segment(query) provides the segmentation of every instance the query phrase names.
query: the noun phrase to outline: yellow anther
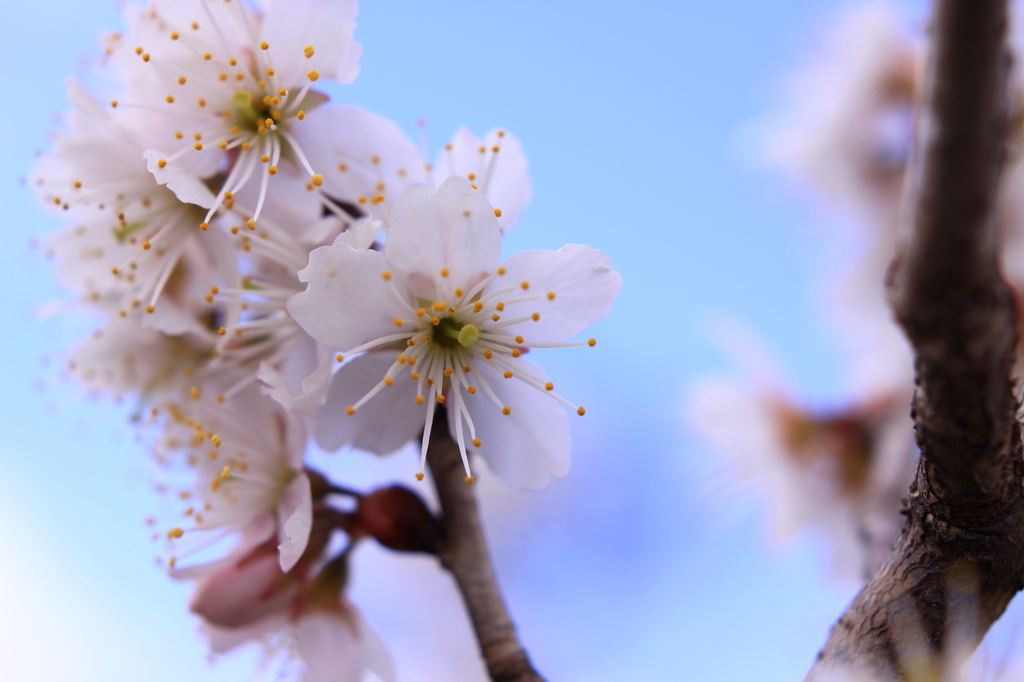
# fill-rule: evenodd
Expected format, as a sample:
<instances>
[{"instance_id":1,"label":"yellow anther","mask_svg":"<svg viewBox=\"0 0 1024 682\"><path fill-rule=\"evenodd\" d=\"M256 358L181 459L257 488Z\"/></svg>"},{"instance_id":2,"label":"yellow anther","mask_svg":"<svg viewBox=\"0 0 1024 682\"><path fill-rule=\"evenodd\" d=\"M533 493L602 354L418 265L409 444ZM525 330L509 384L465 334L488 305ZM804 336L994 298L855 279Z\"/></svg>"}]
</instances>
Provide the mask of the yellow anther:
<instances>
[{"instance_id":1,"label":"yellow anther","mask_svg":"<svg viewBox=\"0 0 1024 682\"><path fill-rule=\"evenodd\" d=\"M417 395L415 399L416 404L417 404L421 405L425 403L425 397L421 395Z\"/></svg>"},{"instance_id":2,"label":"yellow anther","mask_svg":"<svg viewBox=\"0 0 1024 682\"><path fill-rule=\"evenodd\" d=\"M469 476L465 477L465 483L470 484L474 483L475 479L473 476Z\"/></svg>"},{"instance_id":3,"label":"yellow anther","mask_svg":"<svg viewBox=\"0 0 1024 682\"><path fill-rule=\"evenodd\" d=\"M507 416L511 414L511 408L508 406L506 406L502 408L502 414Z\"/></svg>"},{"instance_id":4,"label":"yellow anther","mask_svg":"<svg viewBox=\"0 0 1024 682\"><path fill-rule=\"evenodd\" d=\"M167 103L173 103L175 100L173 96L171 95L169 95L165 98Z\"/></svg>"},{"instance_id":5,"label":"yellow anther","mask_svg":"<svg viewBox=\"0 0 1024 682\"><path fill-rule=\"evenodd\" d=\"M204 98L200 98L197 100L197 104L201 107L205 107L206 105L206 101Z\"/></svg>"},{"instance_id":6,"label":"yellow anther","mask_svg":"<svg viewBox=\"0 0 1024 682\"><path fill-rule=\"evenodd\" d=\"M272 165L268 167L268 173L271 175L276 175L277 171L277 167Z\"/></svg>"},{"instance_id":7,"label":"yellow anther","mask_svg":"<svg viewBox=\"0 0 1024 682\"><path fill-rule=\"evenodd\" d=\"M382 273L382 278L386 281L390 280L393 274L389 271L385 271L383 272ZM423 314L418 312L417 314L419 315Z\"/></svg>"},{"instance_id":8,"label":"yellow anther","mask_svg":"<svg viewBox=\"0 0 1024 682\"><path fill-rule=\"evenodd\" d=\"M472 394L475 394L477 390L475 385L468 385L467 387L467 391Z\"/></svg>"},{"instance_id":9,"label":"yellow anther","mask_svg":"<svg viewBox=\"0 0 1024 682\"><path fill-rule=\"evenodd\" d=\"M272 68L267 68L266 70L266 74L267 76L271 76L275 75L275 70Z\"/></svg>"},{"instance_id":10,"label":"yellow anther","mask_svg":"<svg viewBox=\"0 0 1024 682\"><path fill-rule=\"evenodd\" d=\"M200 140L202 139L202 135L200 132L196 132L193 136L195 140Z\"/></svg>"},{"instance_id":11,"label":"yellow anther","mask_svg":"<svg viewBox=\"0 0 1024 682\"><path fill-rule=\"evenodd\" d=\"M167 163L166 159L161 159L159 160L158 161L158 167L162 169L166 167Z\"/></svg>"},{"instance_id":12,"label":"yellow anther","mask_svg":"<svg viewBox=\"0 0 1024 682\"><path fill-rule=\"evenodd\" d=\"M230 58L228 62L230 66L236 66L238 62L236 61L238 60L234 58Z\"/></svg>"},{"instance_id":13,"label":"yellow anther","mask_svg":"<svg viewBox=\"0 0 1024 682\"><path fill-rule=\"evenodd\" d=\"M500 147L497 145L495 145L491 147L491 151L494 153L496 153L500 151Z\"/></svg>"},{"instance_id":14,"label":"yellow anther","mask_svg":"<svg viewBox=\"0 0 1024 682\"><path fill-rule=\"evenodd\" d=\"M422 473L416 473L415 476L417 481L422 481L424 478L424 474Z\"/></svg>"},{"instance_id":15,"label":"yellow anther","mask_svg":"<svg viewBox=\"0 0 1024 682\"><path fill-rule=\"evenodd\" d=\"M260 47L262 50L266 50L269 48L269 44L267 42L263 41L262 43L261 41Z\"/></svg>"},{"instance_id":16,"label":"yellow anther","mask_svg":"<svg viewBox=\"0 0 1024 682\"><path fill-rule=\"evenodd\" d=\"M223 150L227 149L227 141L222 141L217 145Z\"/></svg>"},{"instance_id":17,"label":"yellow anther","mask_svg":"<svg viewBox=\"0 0 1024 682\"><path fill-rule=\"evenodd\" d=\"M345 163L340 163L338 166L338 170L343 172L347 171L348 167L349 166Z\"/></svg>"},{"instance_id":18,"label":"yellow anther","mask_svg":"<svg viewBox=\"0 0 1024 682\"><path fill-rule=\"evenodd\" d=\"M203 222L199 226L201 230L206 231L209 229L209 224L208 222Z\"/></svg>"},{"instance_id":19,"label":"yellow anther","mask_svg":"<svg viewBox=\"0 0 1024 682\"><path fill-rule=\"evenodd\" d=\"M592 347L596 345L596 339L594 338L590 338L587 343L588 343L588 345Z\"/></svg>"},{"instance_id":20,"label":"yellow anther","mask_svg":"<svg viewBox=\"0 0 1024 682\"><path fill-rule=\"evenodd\" d=\"M468 180L472 182L476 179L476 174L474 173L470 173L466 176Z\"/></svg>"},{"instance_id":21,"label":"yellow anther","mask_svg":"<svg viewBox=\"0 0 1024 682\"><path fill-rule=\"evenodd\" d=\"M268 128L272 127L274 124L274 119L272 118L268 118L264 120L264 125Z\"/></svg>"},{"instance_id":22,"label":"yellow anther","mask_svg":"<svg viewBox=\"0 0 1024 682\"><path fill-rule=\"evenodd\" d=\"M218 447L222 444L223 440L218 434L214 434L210 436L210 440L214 447Z\"/></svg>"},{"instance_id":23,"label":"yellow anther","mask_svg":"<svg viewBox=\"0 0 1024 682\"><path fill-rule=\"evenodd\" d=\"M386 376L383 381L383 383L387 386L392 386L394 382L393 378L390 376Z\"/></svg>"},{"instance_id":24,"label":"yellow anther","mask_svg":"<svg viewBox=\"0 0 1024 682\"><path fill-rule=\"evenodd\" d=\"M518 358L521 356L521 352L518 348L511 350L511 354L513 358Z\"/></svg>"},{"instance_id":25,"label":"yellow anther","mask_svg":"<svg viewBox=\"0 0 1024 682\"><path fill-rule=\"evenodd\" d=\"M299 121L304 120L305 116L305 112L301 110L297 112L296 117Z\"/></svg>"},{"instance_id":26,"label":"yellow anther","mask_svg":"<svg viewBox=\"0 0 1024 682\"><path fill-rule=\"evenodd\" d=\"M410 367L414 366L418 363L417 362L416 358L412 357L408 358L408 363Z\"/></svg>"},{"instance_id":27,"label":"yellow anther","mask_svg":"<svg viewBox=\"0 0 1024 682\"><path fill-rule=\"evenodd\" d=\"M308 72L307 76L309 80L314 82L318 79L320 75L318 71L314 69Z\"/></svg>"},{"instance_id":28,"label":"yellow anther","mask_svg":"<svg viewBox=\"0 0 1024 682\"><path fill-rule=\"evenodd\" d=\"M217 333L222 336L226 334L226 328L224 327L220 327Z\"/></svg>"},{"instance_id":29,"label":"yellow anther","mask_svg":"<svg viewBox=\"0 0 1024 682\"><path fill-rule=\"evenodd\" d=\"M484 357L489 360L492 359L493 355L493 351L490 349L485 349L484 353Z\"/></svg>"},{"instance_id":30,"label":"yellow anther","mask_svg":"<svg viewBox=\"0 0 1024 682\"><path fill-rule=\"evenodd\" d=\"M262 155L260 158L261 162L265 163L269 162L270 158L269 155Z\"/></svg>"},{"instance_id":31,"label":"yellow anther","mask_svg":"<svg viewBox=\"0 0 1024 682\"><path fill-rule=\"evenodd\" d=\"M454 372L454 369L449 367L445 367L443 371L443 375L447 377L451 376Z\"/></svg>"},{"instance_id":32,"label":"yellow anther","mask_svg":"<svg viewBox=\"0 0 1024 682\"><path fill-rule=\"evenodd\" d=\"M219 476L221 480L226 480L230 476L231 466L224 466L221 471Z\"/></svg>"},{"instance_id":33,"label":"yellow anther","mask_svg":"<svg viewBox=\"0 0 1024 682\"><path fill-rule=\"evenodd\" d=\"M530 285L529 286L529 282L524 280L520 283L520 287L524 290L528 290Z\"/></svg>"},{"instance_id":34,"label":"yellow anther","mask_svg":"<svg viewBox=\"0 0 1024 682\"><path fill-rule=\"evenodd\" d=\"M501 217L502 213L501 209L496 208L495 207L494 212L495 217Z\"/></svg>"},{"instance_id":35,"label":"yellow anther","mask_svg":"<svg viewBox=\"0 0 1024 682\"><path fill-rule=\"evenodd\" d=\"M176 139L182 139L184 135L182 131L175 131L174 135Z\"/></svg>"},{"instance_id":36,"label":"yellow anther","mask_svg":"<svg viewBox=\"0 0 1024 682\"><path fill-rule=\"evenodd\" d=\"M251 218L247 220L246 224L247 228L251 231L255 231L256 227L254 219Z\"/></svg>"},{"instance_id":37,"label":"yellow anther","mask_svg":"<svg viewBox=\"0 0 1024 682\"><path fill-rule=\"evenodd\" d=\"M400 327L404 324L404 320L400 317L396 317L393 321L394 325Z\"/></svg>"},{"instance_id":38,"label":"yellow anther","mask_svg":"<svg viewBox=\"0 0 1024 682\"><path fill-rule=\"evenodd\" d=\"M497 310L500 312L504 310L505 309L505 305L504 303L500 301L496 303L495 308Z\"/></svg>"},{"instance_id":39,"label":"yellow anther","mask_svg":"<svg viewBox=\"0 0 1024 682\"><path fill-rule=\"evenodd\" d=\"M415 345L416 341L413 339L407 339L407 341L406 342L408 347L411 347Z\"/></svg>"},{"instance_id":40,"label":"yellow anther","mask_svg":"<svg viewBox=\"0 0 1024 682\"><path fill-rule=\"evenodd\" d=\"M515 342L518 344L523 344L524 342L524 337L518 335L514 337Z\"/></svg>"},{"instance_id":41,"label":"yellow anther","mask_svg":"<svg viewBox=\"0 0 1024 682\"><path fill-rule=\"evenodd\" d=\"M454 293L456 297L462 297L464 294L464 290L460 288L457 288Z\"/></svg>"},{"instance_id":42,"label":"yellow anther","mask_svg":"<svg viewBox=\"0 0 1024 682\"><path fill-rule=\"evenodd\" d=\"M278 93L279 96L285 96L289 93L288 92L286 88L279 88Z\"/></svg>"},{"instance_id":43,"label":"yellow anther","mask_svg":"<svg viewBox=\"0 0 1024 682\"><path fill-rule=\"evenodd\" d=\"M184 85L186 82L186 77L184 76L180 76L178 79L179 86L180 85Z\"/></svg>"},{"instance_id":44,"label":"yellow anther","mask_svg":"<svg viewBox=\"0 0 1024 682\"><path fill-rule=\"evenodd\" d=\"M172 569L175 567L176 563L176 558L175 556L171 556L168 560L168 567Z\"/></svg>"},{"instance_id":45,"label":"yellow anther","mask_svg":"<svg viewBox=\"0 0 1024 682\"><path fill-rule=\"evenodd\" d=\"M172 32L170 35L171 40L178 40L180 36L177 32Z\"/></svg>"},{"instance_id":46,"label":"yellow anther","mask_svg":"<svg viewBox=\"0 0 1024 682\"><path fill-rule=\"evenodd\" d=\"M478 189L478 186L475 184L471 184L471 187L474 189Z\"/></svg>"},{"instance_id":47,"label":"yellow anther","mask_svg":"<svg viewBox=\"0 0 1024 682\"><path fill-rule=\"evenodd\" d=\"M505 136L505 132L502 130L500 130L496 132L497 136L497 137L502 138Z\"/></svg>"},{"instance_id":48,"label":"yellow anther","mask_svg":"<svg viewBox=\"0 0 1024 682\"><path fill-rule=\"evenodd\" d=\"M213 58L211 53L204 53L203 58L203 59L208 61Z\"/></svg>"},{"instance_id":49,"label":"yellow anther","mask_svg":"<svg viewBox=\"0 0 1024 682\"><path fill-rule=\"evenodd\" d=\"M423 317L426 313L426 311L422 308L418 308L416 312L417 317ZM390 273L386 273L386 274L390 276ZM386 280L389 277L385 277Z\"/></svg>"},{"instance_id":50,"label":"yellow anther","mask_svg":"<svg viewBox=\"0 0 1024 682\"><path fill-rule=\"evenodd\" d=\"M224 73L220 73L218 76L219 80L223 81L227 80L228 76L228 74Z\"/></svg>"},{"instance_id":51,"label":"yellow anther","mask_svg":"<svg viewBox=\"0 0 1024 682\"><path fill-rule=\"evenodd\" d=\"M246 151L250 149L251 147L251 143L247 141L242 143L241 148L242 151Z\"/></svg>"},{"instance_id":52,"label":"yellow anther","mask_svg":"<svg viewBox=\"0 0 1024 682\"><path fill-rule=\"evenodd\" d=\"M381 194L377 194L372 197L371 202L374 204L379 204L384 202L385 201L385 197Z\"/></svg>"},{"instance_id":53,"label":"yellow anther","mask_svg":"<svg viewBox=\"0 0 1024 682\"><path fill-rule=\"evenodd\" d=\"M474 313L478 313L482 310L484 306L483 302L479 301L478 301L476 302L475 302L472 309Z\"/></svg>"},{"instance_id":54,"label":"yellow anther","mask_svg":"<svg viewBox=\"0 0 1024 682\"><path fill-rule=\"evenodd\" d=\"M116 100L111 100L110 104L112 108L116 108L118 105L118 100L114 99Z\"/></svg>"},{"instance_id":55,"label":"yellow anther","mask_svg":"<svg viewBox=\"0 0 1024 682\"><path fill-rule=\"evenodd\" d=\"M156 308L152 305L147 305L145 308L146 313L153 313L155 309Z\"/></svg>"},{"instance_id":56,"label":"yellow anther","mask_svg":"<svg viewBox=\"0 0 1024 682\"><path fill-rule=\"evenodd\" d=\"M501 316L497 314L492 314L491 319L495 322L499 321L501 318Z\"/></svg>"},{"instance_id":57,"label":"yellow anther","mask_svg":"<svg viewBox=\"0 0 1024 682\"><path fill-rule=\"evenodd\" d=\"M221 479L217 478L213 480L212 479L210 487L212 491L216 492L219 488L221 484Z\"/></svg>"},{"instance_id":58,"label":"yellow anther","mask_svg":"<svg viewBox=\"0 0 1024 682\"><path fill-rule=\"evenodd\" d=\"M201 151L203 148L203 144L200 142L196 142L193 146L197 151Z\"/></svg>"},{"instance_id":59,"label":"yellow anther","mask_svg":"<svg viewBox=\"0 0 1024 682\"><path fill-rule=\"evenodd\" d=\"M355 414L357 409L353 406L349 405L345 409L346 414L350 416Z\"/></svg>"},{"instance_id":60,"label":"yellow anther","mask_svg":"<svg viewBox=\"0 0 1024 682\"><path fill-rule=\"evenodd\" d=\"M553 300L557 297L554 291L549 291L546 296L547 296L548 300Z\"/></svg>"},{"instance_id":61,"label":"yellow anther","mask_svg":"<svg viewBox=\"0 0 1024 682\"><path fill-rule=\"evenodd\" d=\"M432 316L430 319L433 326L437 326L440 322L440 318L436 317L437 316Z\"/></svg>"},{"instance_id":62,"label":"yellow anther","mask_svg":"<svg viewBox=\"0 0 1024 682\"><path fill-rule=\"evenodd\" d=\"M501 266L500 265L497 269L497 273L498 275L502 275L506 274L507 271L505 267Z\"/></svg>"},{"instance_id":63,"label":"yellow anther","mask_svg":"<svg viewBox=\"0 0 1024 682\"><path fill-rule=\"evenodd\" d=\"M313 174L310 179L311 183L316 187L319 187L323 185L323 174Z\"/></svg>"},{"instance_id":64,"label":"yellow anther","mask_svg":"<svg viewBox=\"0 0 1024 682\"><path fill-rule=\"evenodd\" d=\"M119 269L115 266L111 268L111 273L116 276L119 274Z\"/></svg>"},{"instance_id":65,"label":"yellow anther","mask_svg":"<svg viewBox=\"0 0 1024 682\"><path fill-rule=\"evenodd\" d=\"M311 58L315 54L314 45L306 45L303 49L303 53L306 58Z\"/></svg>"},{"instance_id":66,"label":"yellow anther","mask_svg":"<svg viewBox=\"0 0 1024 682\"><path fill-rule=\"evenodd\" d=\"M445 402L445 397L443 394L435 395L435 399L437 403L442 404Z\"/></svg>"},{"instance_id":67,"label":"yellow anther","mask_svg":"<svg viewBox=\"0 0 1024 682\"><path fill-rule=\"evenodd\" d=\"M540 317L540 315L538 312L534 312L531 316L532 320L535 321L539 321Z\"/></svg>"},{"instance_id":68,"label":"yellow anther","mask_svg":"<svg viewBox=\"0 0 1024 682\"><path fill-rule=\"evenodd\" d=\"M379 155L374 155L370 157L371 163L375 164L375 165L380 163L381 160Z\"/></svg>"},{"instance_id":69,"label":"yellow anther","mask_svg":"<svg viewBox=\"0 0 1024 682\"><path fill-rule=\"evenodd\" d=\"M193 22L192 21L191 26L193 30L197 30L199 29L199 25L197 22Z\"/></svg>"},{"instance_id":70,"label":"yellow anther","mask_svg":"<svg viewBox=\"0 0 1024 682\"><path fill-rule=\"evenodd\" d=\"M438 311L442 311L445 309L446 305L445 303L437 301L435 301L432 306L433 310Z\"/></svg>"},{"instance_id":71,"label":"yellow anther","mask_svg":"<svg viewBox=\"0 0 1024 682\"><path fill-rule=\"evenodd\" d=\"M192 399L198 399L200 396L200 391L198 386L194 385L189 388L189 394Z\"/></svg>"},{"instance_id":72,"label":"yellow anther","mask_svg":"<svg viewBox=\"0 0 1024 682\"><path fill-rule=\"evenodd\" d=\"M142 242L142 247L144 250L148 250L152 247L150 241L146 240Z\"/></svg>"},{"instance_id":73,"label":"yellow anther","mask_svg":"<svg viewBox=\"0 0 1024 682\"><path fill-rule=\"evenodd\" d=\"M509 379L513 377L513 372L508 370L504 372L503 376L505 379Z\"/></svg>"},{"instance_id":74,"label":"yellow anther","mask_svg":"<svg viewBox=\"0 0 1024 682\"><path fill-rule=\"evenodd\" d=\"M421 375L417 372L416 371L412 371L411 373L410 371L410 378L413 380L417 380L419 379Z\"/></svg>"},{"instance_id":75,"label":"yellow anther","mask_svg":"<svg viewBox=\"0 0 1024 682\"><path fill-rule=\"evenodd\" d=\"M584 407L580 406L577 410L577 413L581 416L585 415L586 411Z\"/></svg>"},{"instance_id":76,"label":"yellow anther","mask_svg":"<svg viewBox=\"0 0 1024 682\"><path fill-rule=\"evenodd\" d=\"M137 55L141 55L144 50L141 46L135 48L135 52Z\"/></svg>"},{"instance_id":77,"label":"yellow anther","mask_svg":"<svg viewBox=\"0 0 1024 682\"><path fill-rule=\"evenodd\" d=\"M545 389L549 391L553 390L554 386L555 385L551 382L547 382L545 385Z\"/></svg>"},{"instance_id":78,"label":"yellow anther","mask_svg":"<svg viewBox=\"0 0 1024 682\"><path fill-rule=\"evenodd\" d=\"M239 226L231 226L230 230L232 234L237 234L240 230Z\"/></svg>"},{"instance_id":79,"label":"yellow anther","mask_svg":"<svg viewBox=\"0 0 1024 682\"><path fill-rule=\"evenodd\" d=\"M343 354L337 354L334 359L338 362L343 362L345 357Z\"/></svg>"},{"instance_id":80,"label":"yellow anther","mask_svg":"<svg viewBox=\"0 0 1024 682\"><path fill-rule=\"evenodd\" d=\"M168 531L168 536L171 538L180 538L184 533L183 529L179 528L173 528Z\"/></svg>"},{"instance_id":81,"label":"yellow anther","mask_svg":"<svg viewBox=\"0 0 1024 682\"><path fill-rule=\"evenodd\" d=\"M473 446L478 448L481 446L482 442L479 438L474 438L472 441Z\"/></svg>"},{"instance_id":82,"label":"yellow anther","mask_svg":"<svg viewBox=\"0 0 1024 682\"><path fill-rule=\"evenodd\" d=\"M448 277L450 273L450 270L446 267L444 267L440 269L440 273L441 277Z\"/></svg>"},{"instance_id":83,"label":"yellow anther","mask_svg":"<svg viewBox=\"0 0 1024 682\"><path fill-rule=\"evenodd\" d=\"M146 62L150 61L150 55L149 53L145 53L141 56L144 62Z\"/></svg>"}]
</instances>

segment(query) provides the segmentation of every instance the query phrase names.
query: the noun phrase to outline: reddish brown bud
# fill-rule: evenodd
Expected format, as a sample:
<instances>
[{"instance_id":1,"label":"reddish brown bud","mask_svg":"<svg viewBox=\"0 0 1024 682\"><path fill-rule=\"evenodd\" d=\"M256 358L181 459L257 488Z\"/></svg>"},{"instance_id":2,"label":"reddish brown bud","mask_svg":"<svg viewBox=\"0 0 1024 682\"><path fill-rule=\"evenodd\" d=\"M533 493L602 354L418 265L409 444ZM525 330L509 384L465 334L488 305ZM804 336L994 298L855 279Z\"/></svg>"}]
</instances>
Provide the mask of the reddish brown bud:
<instances>
[{"instance_id":1,"label":"reddish brown bud","mask_svg":"<svg viewBox=\"0 0 1024 682\"><path fill-rule=\"evenodd\" d=\"M400 486L393 486L377 490L361 498L352 519L352 535L363 534L372 536L385 547L399 551L436 553L440 534L440 525L421 498L410 489Z\"/></svg>"}]
</instances>

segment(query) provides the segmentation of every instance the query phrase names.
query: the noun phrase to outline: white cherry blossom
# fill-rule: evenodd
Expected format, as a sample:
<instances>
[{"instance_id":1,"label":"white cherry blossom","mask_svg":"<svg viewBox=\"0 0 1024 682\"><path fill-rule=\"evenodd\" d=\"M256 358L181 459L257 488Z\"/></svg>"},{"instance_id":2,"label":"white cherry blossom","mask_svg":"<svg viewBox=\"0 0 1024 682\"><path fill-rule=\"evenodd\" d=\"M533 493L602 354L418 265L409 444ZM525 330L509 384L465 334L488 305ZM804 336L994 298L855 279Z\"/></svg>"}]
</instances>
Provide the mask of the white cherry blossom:
<instances>
[{"instance_id":1,"label":"white cherry blossom","mask_svg":"<svg viewBox=\"0 0 1024 682\"><path fill-rule=\"evenodd\" d=\"M492 205L466 179L453 175L436 191L422 184L409 187L395 205L384 251L358 250L339 244L312 251L309 266L298 274L309 287L288 302L288 311L314 339L343 356L364 353L343 364L332 380L326 402L318 414L317 438L329 450L348 443L381 454L391 452L424 431L422 454L424 459L435 406L446 405L450 429L461 450L468 480L472 482L466 444L477 449L497 475L514 486L532 488L544 485L551 474L565 475L569 453L568 423L556 401L585 412L559 395L541 369L520 357L530 349L595 344L595 340L566 341L609 311L622 285L605 254L586 246L569 245L557 251L526 251L500 262L501 234Z\"/></svg>"}]
</instances>

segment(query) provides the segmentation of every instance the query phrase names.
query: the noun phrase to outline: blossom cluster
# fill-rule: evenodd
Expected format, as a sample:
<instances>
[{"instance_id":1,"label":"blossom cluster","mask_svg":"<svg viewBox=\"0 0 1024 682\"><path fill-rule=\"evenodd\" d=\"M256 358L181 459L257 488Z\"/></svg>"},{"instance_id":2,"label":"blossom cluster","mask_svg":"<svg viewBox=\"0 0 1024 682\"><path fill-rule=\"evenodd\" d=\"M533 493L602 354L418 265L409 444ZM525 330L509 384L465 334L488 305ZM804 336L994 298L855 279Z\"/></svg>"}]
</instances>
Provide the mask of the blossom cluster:
<instances>
[{"instance_id":1,"label":"blossom cluster","mask_svg":"<svg viewBox=\"0 0 1024 682\"><path fill-rule=\"evenodd\" d=\"M559 394L543 370L523 357L532 349L596 344L595 339L572 339L610 310L622 283L604 253L580 244L501 257L503 233L512 227L532 192L526 160L517 138L500 129L479 137L461 128L433 162L390 120L357 106L331 103L318 86L327 81L351 83L359 71L355 0L270 0L260 9L239 0L154 0L146 7L124 7L126 30L103 37L102 77L115 89L101 100L76 81L67 83L72 110L28 178L43 203L69 224L46 243L58 276L77 303L103 320L98 330L70 353L67 372L90 393L133 401L139 428L152 436L154 461L175 512L150 519L172 576L196 584L190 609L199 616L215 653L258 639L295 653L305 680L395 678L385 648L344 594L349 554L360 537L372 537L395 549L430 550L389 536L389 509L433 519L418 497L399 487L361 495L307 465L311 442L329 452L349 447L385 456L420 441L419 467L409 470L423 480L430 431L445 423L463 458L466 483L473 483L473 456L509 485L537 489L569 468L569 414L586 411ZM333 504L338 495L355 499L355 512Z\"/></svg>"},{"instance_id":2,"label":"blossom cluster","mask_svg":"<svg viewBox=\"0 0 1024 682\"><path fill-rule=\"evenodd\" d=\"M812 64L794 78L790 108L770 126L767 155L774 168L811 191L812 197L831 211L834 238L841 244L846 268L831 268L825 287L829 316L843 339L850 389L844 402L828 409L801 405L761 358L747 360L748 376L759 377L744 385L718 379L707 382L692 395L692 415L700 432L719 450L732 455L740 471L763 483L780 536L806 526L818 526L831 542L838 574L858 578L871 574L888 553L903 525L900 510L914 474L918 454L909 410L914 388L911 351L889 308L884 286L886 272L897 251L909 165L913 157L924 92L925 42L906 27L895 11L874 2L850 10L830 37L830 49L816 54ZM1018 297L1024 295L1024 166L1021 160L1024 83L1015 69L1010 85L1013 128L997 206L997 224L1003 244L1003 273Z\"/></svg>"}]
</instances>

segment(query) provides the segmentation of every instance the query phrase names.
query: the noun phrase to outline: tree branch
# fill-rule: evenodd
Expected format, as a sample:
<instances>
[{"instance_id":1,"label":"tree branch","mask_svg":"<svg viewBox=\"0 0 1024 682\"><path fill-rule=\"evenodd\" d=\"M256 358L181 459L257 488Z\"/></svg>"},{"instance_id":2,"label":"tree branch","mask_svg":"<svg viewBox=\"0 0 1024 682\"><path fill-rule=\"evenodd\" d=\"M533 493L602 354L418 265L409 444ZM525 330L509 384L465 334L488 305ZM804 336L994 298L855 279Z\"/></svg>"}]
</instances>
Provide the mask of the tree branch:
<instances>
[{"instance_id":1,"label":"tree branch","mask_svg":"<svg viewBox=\"0 0 1024 682\"><path fill-rule=\"evenodd\" d=\"M907 679L974 649L1022 584L1024 573L1024 467L1011 375L1017 338L1013 295L1001 277L994 213L1008 123L1006 84L1011 60L1005 47L1007 0L936 0L932 26L934 45L928 76L926 105L919 124L917 153L908 182L911 212L906 243L890 269L888 284L892 306L914 349L916 385L912 411L921 459L905 510L908 522L888 561L880 567L833 629L808 679L823 679L830 668L854 668L882 680Z\"/></svg>"},{"instance_id":2,"label":"tree branch","mask_svg":"<svg viewBox=\"0 0 1024 682\"><path fill-rule=\"evenodd\" d=\"M442 564L454 577L470 616L492 682L545 682L533 667L517 635L496 580L472 486L465 482L464 471L458 446L449 435L446 412L443 408L437 410L432 428L427 458L442 510L442 538L438 554Z\"/></svg>"}]
</instances>

